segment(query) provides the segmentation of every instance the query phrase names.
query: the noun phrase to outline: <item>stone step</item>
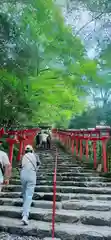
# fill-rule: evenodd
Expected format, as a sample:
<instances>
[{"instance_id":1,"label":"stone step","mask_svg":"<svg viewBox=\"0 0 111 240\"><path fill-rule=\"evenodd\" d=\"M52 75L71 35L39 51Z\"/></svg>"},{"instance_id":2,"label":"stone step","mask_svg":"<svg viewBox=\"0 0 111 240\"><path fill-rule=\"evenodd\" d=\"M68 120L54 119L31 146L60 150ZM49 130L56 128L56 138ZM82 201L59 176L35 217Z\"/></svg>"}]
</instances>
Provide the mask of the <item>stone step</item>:
<instances>
[{"instance_id":1,"label":"stone step","mask_svg":"<svg viewBox=\"0 0 111 240\"><path fill-rule=\"evenodd\" d=\"M65 170L71 169L80 168L80 165L71 165L67 163L67 164L62 165L64 164L57 165L57 169L63 169L61 170L67 169ZM41 166L40 169L43 169L43 171L45 167L46 168L52 170L54 169L55 164L50 164L50 165L46 163L47 164L42 164L41 162ZM93 169L89 169L89 167L88 166L84 166L82 167L81 165L81 170L83 168L84 169L93 171Z\"/></svg>"},{"instance_id":2,"label":"stone step","mask_svg":"<svg viewBox=\"0 0 111 240\"><path fill-rule=\"evenodd\" d=\"M94 199L90 200L87 201L83 200L79 199L81 200L76 201L78 200L74 200L62 201L61 205L62 204L61 208L67 210L78 210L93 211L93 210L96 211L111 211L111 201L93 200Z\"/></svg>"},{"instance_id":3,"label":"stone step","mask_svg":"<svg viewBox=\"0 0 111 240\"><path fill-rule=\"evenodd\" d=\"M88 210L101 211L111 211L111 201L106 201L94 200L90 201L92 200L87 201L79 199L81 200L70 200L66 201L56 202L56 209L74 210L83 210L90 211ZM0 205L5 206L14 206L21 207L23 203L23 202L21 198L16 199L18 198L0 198ZM48 209L52 209L53 203L54 202L39 200L34 201L33 199L31 206L37 208Z\"/></svg>"},{"instance_id":4,"label":"stone step","mask_svg":"<svg viewBox=\"0 0 111 240\"><path fill-rule=\"evenodd\" d=\"M63 169L65 166L66 169L73 168L71 169L75 168L79 168L77 167L83 168L81 167L88 169L89 169L88 165L86 165L80 166L79 164L69 163L70 162L66 163L64 162L60 164L57 164L57 168L59 169ZM51 162L49 165L47 162L43 163L42 161L41 166L41 168L44 168L46 166L47 168L47 166L51 168L54 167L54 163L52 166Z\"/></svg>"},{"instance_id":5,"label":"stone step","mask_svg":"<svg viewBox=\"0 0 111 240\"><path fill-rule=\"evenodd\" d=\"M5 232L1 232L0 235L0 240L41 240L41 239L37 237L38 238L31 236L19 236L15 234L10 234ZM52 240L52 237L44 237L46 238L42 238L42 240ZM62 240L59 238L54 238L54 240Z\"/></svg>"},{"instance_id":6,"label":"stone step","mask_svg":"<svg viewBox=\"0 0 111 240\"><path fill-rule=\"evenodd\" d=\"M69 173L65 172L63 173L57 173L57 178L60 179L64 178L65 177L69 178L78 177L92 177L93 176L94 177L95 176L96 178L97 174L97 173L88 172L80 173L75 172L77 173L72 172L74 173ZM48 172L50 173L45 172L39 175L41 176L39 177L44 178L49 178L47 177L52 178L54 174L54 172L50 172L52 173ZM12 175L13 177L13 174Z\"/></svg>"},{"instance_id":7,"label":"stone step","mask_svg":"<svg viewBox=\"0 0 111 240\"><path fill-rule=\"evenodd\" d=\"M75 181L80 182L84 181L91 182L91 181L96 182L100 181L101 182L111 182L111 178L108 178L96 176L92 177L94 176L86 177L82 176L80 177L72 176L74 177L70 176L69 177L65 176L67 177L62 177L62 179L58 178L56 179L59 181L69 181L70 184L70 181ZM37 180L42 181L46 181L46 178L44 177L45 178L38 176L37 175ZM18 180L20 179L20 178L19 174L17 178L17 176L15 177L12 176L12 180L13 179L16 180L14 179ZM50 181L52 180L47 180L47 182ZM52 179L52 175L51 178L49 179Z\"/></svg>"},{"instance_id":8,"label":"stone step","mask_svg":"<svg viewBox=\"0 0 111 240\"><path fill-rule=\"evenodd\" d=\"M89 182L85 181L81 182L69 181L71 182L67 181L57 181L57 186L61 185L62 186L70 186L68 185L72 186L85 187L111 187L111 183L109 182ZM44 185L53 186L53 181L37 181L37 185ZM20 185L21 183L21 181L19 180L11 179L10 182L10 184L15 185Z\"/></svg>"},{"instance_id":9,"label":"stone step","mask_svg":"<svg viewBox=\"0 0 111 240\"><path fill-rule=\"evenodd\" d=\"M63 175L68 176L70 176L72 173L72 176L79 174L85 175L86 174L88 175L89 173L89 175L94 174L96 177L97 173L96 172L88 169L81 169L77 168L69 169L71 168L67 169L63 168L64 169L57 169L57 173L58 177L60 175L65 176ZM39 169L38 174L45 176L50 175L52 176L54 172L54 167L52 170L46 167L47 168L41 169ZM16 173L19 174L19 170L16 170ZM13 171L12 176L15 175L15 171L14 173ZM84 172L85 174L83 174Z\"/></svg>"},{"instance_id":10,"label":"stone step","mask_svg":"<svg viewBox=\"0 0 111 240\"><path fill-rule=\"evenodd\" d=\"M23 202L21 198L12 198L14 199L10 198L0 198L0 205L4 206L8 205L6 206L14 206L21 207L23 204ZM48 201L38 200L34 201L33 199L32 204L31 206L37 208L48 209L52 209L53 203L53 202ZM62 202L56 202L56 209L61 209L62 207Z\"/></svg>"},{"instance_id":11,"label":"stone step","mask_svg":"<svg viewBox=\"0 0 111 240\"><path fill-rule=\"evenodd\" d=\"M91 172L93 171L89 172L91 171L87 172L70 172L72 173L68 172L60 172L62 173L58 172L57 171L57 176L60 177L65 177L63 176L67 177L65 176L70 177L71 175L71 177L75 176L73 177L77 176L81 177L82 176L86 177L93 176L97 176L97 173L95 172ZM40 171L40 173L42 177L46 177L51 176L51 178L54 174L54 171L50 172L50 169L47 173L45 170L41 173ZM12 175L13 177L13 174Z\"/></svg>"},{"instance_id":12,"label":"stone step","mask_svg":"<svg viewBox=\"0 0 111 240\"><path fill-rule=\"evenodd\" d=\"M85 169L81 168L82 169L75 167L77 168L73 168L73 169L71 168L67 169L69 168L65 169L67 168L59 169L57 169L57 173L58 173L61 174L59 173L63 174L67 172L67 174L80 173L85 173L83 172L88 173L95 173L95 171L89 169ZM39 170L39 173L43 174L44 173L48 173L46 172L50 173L53 173L54 169L54 167L52 170L46 167L44 168Z\"/></svg>"},{"instance_id":13,"label":"stone step","mask_svg":"<svg viewBox=\"0 0 111 240\"><path fill-rule=\"evenodd\" d=\"M37 177L37 181L46 181L46 177L43 177L38 175ZM20 180L20 175L15 175L17 176L13 175L15 176L12 175L12 179L16 180ZM53 180L53 177L49 177L48 180L51 181ZM11 179L10 180L11 182Z\"/></svg>"},{"instance_id":14,"label":"stone step","mask_svg":"<svg viewBox=\"0 0 111 240\"><path fill-rule=\"evenodd\" d=\"M60 177L61 177L68 176L66 177L73 176L80 176L78 177L85 176L85 177L92 176L97 176L97 174L95 171L94 174L91 170L91 172L70 172L72 173L68 172L60 172L62 173L57 172L57 176ZM46 173L44 169L44 172L41 173L41 176L46 177L55 175L54 174L54 172L50 172L50 170L47 172Z\"/></svg>"},{"instance_id":15,"label":"stone step","mask_svg":"<svg viewBox=\"0 0 111 240\"><path fill-rule=\"evenodd\" d=\"M91 240L101 240L105 239L106 240L110 240L111 238L111 228L106 226L91 226L83 225L79 223L77 224L72 223L74 224L60 223L56 223L55 228L55 237L59 238L62 240L84 239ZM29 225L24 227L22 225L20 220L15 218L14 219L10 218L2 217L0 215L0 231L8 232L14 234L21 236L21 235L34 236L41 239L41 240L45 238L46 237L51 237L52 233L52 224L47 222L44 223L43 221L39 221L31 220Z\"/></svg>"},{"instance_id":16,"label":"stone step","mask_svg":"<svg viewBox=\"0 0 111 240\"><path fill-rule=\"evenodd\" d=\"M111 188L105 187L106 188L98 187L100 188L96 187L84 187L62 186L57 186L56 189L57 193L82 193L87 194L85 193L92 194L111 194ZM35 192L39 193L40 192L47 192L45 193L53 192L53 186L43 185L37 185L35 188ZM7 191L12 192L18 192L22 191L22 189L21 185L9 185L2 188L4 189L1 191L9 192Z\"/></svg>"},{"instance_id":17,"label":"stone step","mask_svg":"<svg viewBox=\"0 0 111 240\"><path fill-rule=\"evenodd\" d=\"M91 175L96 176L97 176L97 175L96 171L95 173L92 173L92 171L90 172L80 172L82 173L78 172L74 172L70 173L66 172L60 173L57 172L57 176L59 177L59 176L63 177L61 176L71 176L69 175L74 176L80 176L78 177L83 176L87 176L85 177L89 176L93 176ZM54 175L53 171L52 173L48 173L42 175L44 176L50 176Z\"/></svg>"},{"instance_id":18,"label":"stone step","mask_svg":"<svg viewBox=\"0 0 111 240\"><path fill-rule=\"evenodd\" d=\"M69 175L71 176L60 176L62 177L57 176L57 180L60 181L80 181L80 182L85 180L86 181L94 181L97 182L95 181L107 182L111 182L111 179L107 178L100 177L91 175L89 176L80 176L82 175L78 176L73 176ZM42 180L44 178L41 177L40 179ZM51 180L51 177L50 178Z\"/></svg>"},{"instance_id":19,"label":"stone step","mask_svg":"<svg viewBox=\"0 0 111 240\"><path fill-rule=\"evenodd\" d=\"M57 175L58 177L63 176L76 176L74 175L79 176L79 174L82 174L83 176L84 170L80 170L76 168L76 169L71 170L73 169L65 170L67 169L65 169L61 171L59 168L57 171ZM38 175L47 177L48 176L53 176L54 170L55 169L51 170L47 168L46 170L45 167L42 171L41 168L38 172ZM97 176L97 173L94 171L90 170L86 170L84 175L89 174L89 176L92 175Z\"/></svg>"},{"instance_id":20,"label":"stone step","mask_svg":"<svg viewBox=\"0 0 111 240\"><path fill-rule=\"evenodd\" d=\"M64 163L66 162L58 164L57 163L57 168L60 169L67 168L65 169L69 168L73 168L71 169L75 168L80 167L80 164L68 163ZM55 165L55 162L52 163L51 161L50 163L44 162L45 163L41 162L41 168L43 168L47 167L51 169L53 169ZM82 167L88 169L89 169L88 165L83 164L83 167L81 164L81 169Z\"/></svg>"},{"instance_id":21,"label":"stone step","mask_svg":"<svg viewBox=\"0 0 111 240\"><path fill-rule=\"evenodd\" d=\"M75 210L68 210L58 209L60 210L56 210L56 214L55 219L56 222L69 223L77 223L77 222L81 223L85 225L106 226L111 226L111 214L110 212L88 211L83 210L79 211ZM47 209L37 208L32 207L30 213L29 219L40 221L49 222L51 222L52 218L52 211L51 209ZM20 207L13 207L13 205L10 209L10 206L0 206L0 216L5 217L17 218L21 219L22 213L22 208Z\"/></svg>"},{"instance_id":22,"label":"stone step","mask_svg":"<svg viewBox=\"0 0 111 240\"><path fill-rule=\"evenodd\" d=\"M59 202L61 201L74 199L79 200L98 200L107 201L111 201L111 195L103 194L90 194L74 193L76 194L68 193L57 193L56 196L56 201ZM44 192L40 192L38 193L34 193L33 200L38 200L53 201L53 194L52 192L48 193ZM11 199L16 198L22 198L21 192L1 192L0 194L0 198L13 198Z\"/></svg>"},{"instance_id":23,"label":"stone step","mask_svg":"<svg viewBox=\"0 0 111 240\"><path fill-rule=\"evenodd\" d=\"M57 166L69 166L76 167L81 165L82 164L84 166L88 166L88 163L87 165L84 161L84 163L75 161L74 159L66 159L68 160L60 159L62 160L57 160ZM43 160L43 157L40 158L42 165L43 167L43 165L47 165L51 166L55 164L55 158L53 161L50 157L50 159L46 159L46 158L45 156Z\"/></svg>"},{"instance_id":24,"label":"stone step","mask_svg":"<svg viewBox=\"0 0 111 240\"><path fill-rule=\"evenodd\" d=\"M43 192L39 193L34 193L33 200L42 200L49 201L53 201L53 193L46 193ZM13 198L11 199L16 198L22 198L22 196L21 192L1 192L0 194L0 198ZM56 201L59 202L62 200L62 197L68 200L69 198L69 194L65 195L64 194L60 195L61 194L56 194Z\"/></svg>"}]
</instances>

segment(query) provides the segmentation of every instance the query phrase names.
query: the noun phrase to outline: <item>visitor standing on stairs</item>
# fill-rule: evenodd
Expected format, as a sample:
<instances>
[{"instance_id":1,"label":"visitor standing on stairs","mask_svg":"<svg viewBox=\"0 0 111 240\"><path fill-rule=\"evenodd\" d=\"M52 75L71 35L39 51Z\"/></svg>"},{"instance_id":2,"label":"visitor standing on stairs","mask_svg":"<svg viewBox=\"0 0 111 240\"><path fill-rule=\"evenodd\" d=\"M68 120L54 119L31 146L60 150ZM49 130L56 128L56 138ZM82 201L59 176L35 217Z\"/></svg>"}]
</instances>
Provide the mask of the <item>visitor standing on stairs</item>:
<instances>
[{"instance_id":1,"label":"visitor standing on stairs","mask_svg":"<svg viewBox=\"0 0 111 240\"><path fill-rule=\"evenodd\" d=\"M27 145L25 149L25 153L23 157L22 158L21 181L22 186L23 202L23 207L22 220L23 224L28 225L28 219L30 210L31 202L32 204L32 199L34 192L34 191L36 184L36 177L38 169L40 165L40 163L39 156L35 153L34 152L33 147L31 145Z\"/></svg>"},{"instance_id":2,"label":"visitor standing on stairs","mask_svg":"<svg viewBox=\"0 0 111 240\"><path fill-rule=\"evenodd\" d=\"M51 136L52 135L48 134L47 141L47 149L50 149L51 147Z\"/></svg>"},{"instance_id":3,"label":"visitor standing on stairs","mask_svg":"<svg viewBox=\"0 0 111 240\"><path fill-rule=\"evenodd\" d=\"M45 150L47 147L47 143L48 133L46 132L42 132L40 136L41 140L41 145Z\"/></svg>"},{"instance_id":4,"label":"visitor standing on stairs","mask_svg":"<svg viewBox=\"0 0 111 240\"><path fill-rule=\"evenodd\" d=\"M36 137L35 142L36 140L36 144L35 144L37 149L39 146L40 148L40 138L41 132L39 132Z\"/></svg>"},{"instance_id":5,"label":"visitor standing on stairs","mask_svg":"<svg viewBox=\"0 0 111 240\"><path fill-rule=\"evenodd\" d=\"M0 150L0 192L1 192L3 184L9 184L9 179L11 175L11 166L8 156L5 151Z\"/></svg>"}]
</instances>

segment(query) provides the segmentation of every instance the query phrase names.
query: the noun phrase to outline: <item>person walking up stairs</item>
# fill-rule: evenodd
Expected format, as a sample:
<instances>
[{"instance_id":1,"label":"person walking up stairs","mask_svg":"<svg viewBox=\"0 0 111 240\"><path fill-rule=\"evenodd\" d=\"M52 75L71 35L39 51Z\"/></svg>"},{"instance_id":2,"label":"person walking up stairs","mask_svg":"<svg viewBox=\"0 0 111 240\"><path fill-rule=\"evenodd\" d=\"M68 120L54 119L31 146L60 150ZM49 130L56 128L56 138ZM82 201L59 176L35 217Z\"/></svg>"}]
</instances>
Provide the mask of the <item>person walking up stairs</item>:
<instances>
[{"instance_id":1,"label":"person walking up stairs","mask_svg":"<svg viewBox=\"0 0 111 240\"><path fill-rule=\"evenodd\" d=\"M27 145L25 149L25 154L22 158L21 175L22 192L23 196L23 205L22 222L26 225L28 225L28 220L30 208L32 202L32 198L34 193L34 191L36 184L36 177L38 169L39 165L40 167L40 163L39 156L37 154L35 155L33 148L31 145Z\"/></svg>"}]
</instances>

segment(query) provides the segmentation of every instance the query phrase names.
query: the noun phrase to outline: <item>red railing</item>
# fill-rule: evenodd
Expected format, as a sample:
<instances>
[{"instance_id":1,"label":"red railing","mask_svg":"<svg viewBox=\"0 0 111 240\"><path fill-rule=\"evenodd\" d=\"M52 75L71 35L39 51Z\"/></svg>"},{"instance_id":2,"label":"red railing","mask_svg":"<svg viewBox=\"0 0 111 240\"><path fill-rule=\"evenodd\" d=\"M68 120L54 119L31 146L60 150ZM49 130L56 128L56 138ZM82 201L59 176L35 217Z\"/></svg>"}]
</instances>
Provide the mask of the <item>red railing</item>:
<instances>
[{"instance_id":1,"label":"red railing","mask_svg":"<svg viewBox=\"0 0 111 240\"><path fill-rule=\"evenodd\" d=\"M52 132L54 137L56 138L69 149L73 152L72 153L73 155L75 151L76 153L76 157L79 157L81 160L83 156L83 151L85 147L85 152L86 158L88 161L89 152L89 148L88 141L92 142L93 150L93 160L94 168L98 167L97 166L97 149L96 151L97 142L100 141L102 145L102 154L103 168L104 172L107 172L108 170L107 158L106 145L108 141L110 138L110 130L111 130L108 126L107 128L84 129L78 130L71 130L53 129ZM36 135L40 130L39 128L34 128L36 129L29 129L14 131L6 131L6 133L8 137L6 140L9 145L9 156L10 162L12 162L13 156L13 152L14 144L19 144L19 150L17 158L18 162L20 160L21 156L24 152L24 149L27 144L29 144L33 145L34 139ZM4 134L5 132L3 128L0 131L0 139ZM83 148L83 141L85 142L85 146ZM10 137L13 136L13 138Z\"/></svg>"},{"instance_id":2,"label":"red railing","mask_svg":"<svg viewBox=\"0 0 111 240\"><path fill-rule=\"evenodd\" d=\"M101 163L103 162L103 170L104 172L108 172L108 168L107 157L106 147L107 143L110 138L110 127L106 127L102 128L96 127L97 128L90 129L72 130L53 129L53 136L63 144L67 148L74 154L75 151L76 153L76 157L79 157L79 159L82 159L83 155L83 140L85 143L85 152L86 158L88 161L89 155L89 146L88 144L89 140L92 144L93 148L93 165L95 170L97 167L97 142L100 141L102 145L102 149L101 156L102 156Z\"/></svg>"},{"instance_id":3,"label":"red railing","mask_svg":"<svg viewBox=\"0 0 111 240\"><path fill-rule=\"evenodd\" d=\"M56 181L57 167L57 147L56 149L55 164L54 168L53 183L53 201L52 216L52 240L54 240L55 232L55 221L56 207Z\"/></svg>"}]
</instances>

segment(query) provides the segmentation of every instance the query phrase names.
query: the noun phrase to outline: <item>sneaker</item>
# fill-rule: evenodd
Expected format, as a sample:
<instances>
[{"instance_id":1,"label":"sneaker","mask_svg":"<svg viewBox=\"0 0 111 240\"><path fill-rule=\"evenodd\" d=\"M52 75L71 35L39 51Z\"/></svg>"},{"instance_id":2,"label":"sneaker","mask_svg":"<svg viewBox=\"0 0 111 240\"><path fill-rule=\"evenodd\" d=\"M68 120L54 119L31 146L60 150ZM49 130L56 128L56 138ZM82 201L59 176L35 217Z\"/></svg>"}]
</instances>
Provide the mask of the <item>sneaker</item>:
<instances>
[{"instance_id":1,"label":"sneaker","mask_svg":"<svg viewBox=\"0 0 111 240\"><path fill-rule=\"evenodd\" d=\"M24 225L28 225L28 221L27 217L23 216L22 221L22 222Z\"/></svg>"}]
</instances>

